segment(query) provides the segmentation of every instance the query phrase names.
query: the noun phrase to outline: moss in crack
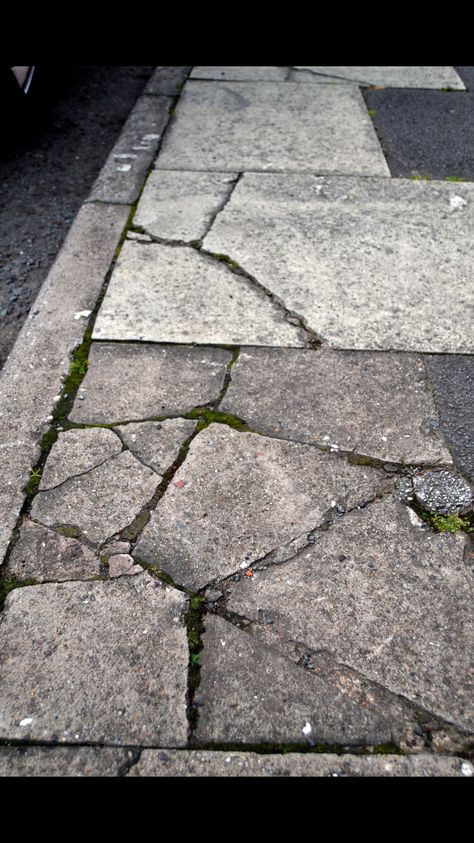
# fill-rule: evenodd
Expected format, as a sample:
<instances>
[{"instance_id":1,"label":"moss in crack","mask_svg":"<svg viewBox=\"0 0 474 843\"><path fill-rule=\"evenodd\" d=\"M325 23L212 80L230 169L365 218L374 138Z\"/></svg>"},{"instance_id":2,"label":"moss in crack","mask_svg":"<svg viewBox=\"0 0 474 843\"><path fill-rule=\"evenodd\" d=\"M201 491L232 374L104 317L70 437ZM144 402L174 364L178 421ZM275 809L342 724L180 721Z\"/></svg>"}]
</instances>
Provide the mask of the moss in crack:
<instances>
[{"instance_id":1,"label":"moss in crack","mask_svg":"<svg viewBox=\"0 0 474 843\"><path fill-rule=\"evenodd\" d=\"M194 701L196 692L200 682L200 656L202 649L202 635L204 631L204 614L206 610L206 601L204 596L198 593L194 593L190 596L188 608L185 618L187 630L189 653L188 682L187 702L188 718L191 739L196 728L198 719L198 709Z\"/></svg>"},{"instance_id":2,"label":"moss in crack","mask_svg":"<svg viewBox=\"0 0 474 843\"><path fill-rule=\"evenodd\" d=\"M419 516L438 532L445 532L454 533L463 530L468 532L472 532L471 519L454 514L441 515L422 510Z\"/></svg>"},{"instance_id":3,"label":"moss in crack","mask_svg":"<svg viewBox=\"0 0 474 843\"><path fill-rule=\"evenodd\" d=\"M228 255L217 253L208 253L212 258L220 262L224 263L232 269L241 269L238 263L232 259Z\"/></svg>"},{"instance_id":4,"label":"moss in crack","mask_svg":"<svg viewBox=\"0 0 474 843\"><path fill-rule=\"evenodd\" d=\"M198 407L189 412L185 417L191 419L196 419L200 421L197 427L197 432L203 429L213 422L226 425L234 429L245 432L253 432L251 428L241 419L231 414L223 413L219 411L204 407Z\"/></svg>"},{"instance_id":5,"label":"moss in crack","mask_svg":"<svg viewBox=\"0 0 474 843\"><path fill-rule=\"evenodd\" d=\"M0 582L0 612L3 608L8 594L15 589L27 586L36 585L37 581L33 579L20 580L14 577L4 577Z\"/></svg>"}]
</instances>

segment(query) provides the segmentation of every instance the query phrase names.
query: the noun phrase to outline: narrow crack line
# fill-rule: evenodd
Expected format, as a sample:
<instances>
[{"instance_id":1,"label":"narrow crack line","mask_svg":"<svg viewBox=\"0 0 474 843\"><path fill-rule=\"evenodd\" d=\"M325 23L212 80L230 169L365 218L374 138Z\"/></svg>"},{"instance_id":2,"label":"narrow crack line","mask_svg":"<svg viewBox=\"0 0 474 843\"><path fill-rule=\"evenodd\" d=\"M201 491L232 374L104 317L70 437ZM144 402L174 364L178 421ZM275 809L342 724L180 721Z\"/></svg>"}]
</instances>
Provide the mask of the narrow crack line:
<instances>
[{"instance_id":1,"label":"narrow crack line","mask_svg":"<svg viewBox=\"0 0 474 843\"><path fill-rule=\"evenodd\" d=\"M353 78L349 78L335 74L324 73L319 71L313 71L307 68L299 68L292 66L290 68L290 73L303 73L319 79L335 79L348 85L354 84L360 87L362 86L370 88L375 87L372 82L363 81Z\"/></svg>"},{"instance_id":2,"label":"narrow crack line","mask_svg":"<svg viewBox=\"0 0 474 843\"><path fill-rule=\"evenodd\" d=\"M153 471L162 482L163 478L163 474L158 471L158 470L148 463L138 455L135 452L131 447L127 445L119 432L115 428L114 431L124 446L125 449L129 451L132 456L142 465Z\"/></svg>"},{"instance_id":3,"label":"narrow crack line","mask_svg":"<svg viewBox=\"0 0 474 843\"><path fill-rule=\"evenodd\" d=\"M239 357L241 349L240 347L233 348L232 358L227 365L224 380L223 386L220 393L219 397L213 405L216 410L222 402L226 394L232 379L232 369Z\"/></svg>"},{"instance_id":4,"label":"narrow crack line","mask_svg":"<svg viewBox=\"0 0 474 843\"><path fill-rule=\"evenodd\" d=\"M126 777L130 772L132 768L138 764L141 759L143 749L139 748L132 749L134 750L128 749L126 751L129 758L125 760L123 764L119 768L117 773L117 777Z\"/></svg>"},{"instance_id":5,"label":"narrow crack line","mask_svg":"<svg viewBox=\"0 0 474 843\"><path fill-rule=\"evenodd\" d=\"M38 489L37 495L42 495L62 487L70 480L77 478L86 476L90 474L100 467L111 461L115 458L120 456L125 451L121 450L120 452L111 455L105 458L99 463L84 471L69 475L67 478L54 486L49 486L46 488Z\"/></svg>"},{"instance_id":6,"label":"narrow crack line","mask_svg":"<svg viewBox=\"0 0 474 843\"><path fill-rule=\"evenodd\" d=\"M210 232L218 216L225 208L230 201L238 184L245 173L239 171L234 179L229 179L229 187L227 195L212 215L205 232L200 239L201 243Z\"/></svg>"},{"instance_id":7,"label":"narrow crack line","mask_svg":"<svg viewBox=\"0 0 474 843\"><path fill-rule=\"evenodd\" d=\"M74 538L87 547L97 553L99 545L91 540L77 525L64 522L52 524L46 524L40 521L29 513L26 513L29 520L33 523L59 535L68 538ZM66 530L69 532L62 532Z\"/></svg>"}]
</instances>

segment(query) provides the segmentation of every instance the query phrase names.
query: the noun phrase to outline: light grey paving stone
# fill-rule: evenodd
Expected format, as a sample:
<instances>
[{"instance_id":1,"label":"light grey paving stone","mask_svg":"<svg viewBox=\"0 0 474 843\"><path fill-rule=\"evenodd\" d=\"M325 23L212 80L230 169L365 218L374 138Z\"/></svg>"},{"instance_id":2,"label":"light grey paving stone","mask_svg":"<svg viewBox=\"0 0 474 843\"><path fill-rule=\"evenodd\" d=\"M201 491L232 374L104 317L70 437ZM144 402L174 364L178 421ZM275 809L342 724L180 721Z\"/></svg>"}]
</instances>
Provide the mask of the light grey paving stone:
<instances>
[{"instance_id":1,"label":"light grey paving stone","mask_svg":"<svg viewBox=\"0 0 474 843\"><path fill-rule=\"evenodd\" d=\"M199 718L195 736L200 741L256 743L271 742L310 745L317 743L352 745L364 745L391 741L390 721L383 714L354 703L320 677L296 665L258 642L249 634L240 630L220 617L207 616L201 656L201 681L195 696L195 702L198 706Z\"/></svg>"},{"instance_id":2,"label":"light grey paving stone","mask_svg":"<svg viewBox=\"0 0 474 843\"><path fill-rule=\"evenodd\" d=\"M110 578L113 578L126 575L127 576L133 576L144 571L140 565L135 565L134 562L133 557L128 554L117 554L109 557L109 574Z\"/></svg>"},{"instance_id":3,"label":"light grey paving stone","mask_svg":"<svg viewBox=\"0 0 474 843\"><path fill-rule=\"evenodd\" d=\"M345 84L312 86L288 83L264 82L217 82L190 80L186 84L175 113L175 118L165 138L156 166L161 169L228 171L296 171L386 176L390 173L358 87Z\"/></svg>"},{"instance_id":4,"label":"light grey paving stone","mask_svg":"<svg viewBox=\"0 0 474 843\"><path fill-rule=\"evenodd\" d=\"M102 428L69 430L59 434L46 461L39 486L40 490L50 489L59 485L70 477L83 474L98 466L111 457L121 452L122 448L121 442L117 435L110 430Z\"/></svg>"},{"instance_id":5,"label":"light grey paving stone","mask_svg":"<svg viewBox=\"0 0 474 843\"><path fill-rule=\"evenodd\" d=\"M159 482L156 473L136 460L129 451L120 453L84 475L70 478L59 487L43 492L38 492L34 499L31 510L31 517L47 526L74 526L89 541L95 545L99 545L130 524L146 503L150 502Z\"/></svg>"},{"instance_id":6,"label":"light grey paving stone","mask_svg":"<svg viewBox=\"0 0 474 843\"><path fill-rule=\"evenodd\" d=\"M127 541L112 540L101 547L101 555L106 557L108 559L112 556L116 555L125 554L129 554L131 547L131 543Z\"/></svg>"},{"instance_id":7,"label":"light grey paving stone","mask_svg":"<svg viewBox=\"0 0 474 843\"><path fill-rule=\"evenodd\" d=\"M149 749L142 752L139 762L133 766L127 776L134 777L146 776L239 777L414 777L471 777L474 773L474 766L469 762L459 757L439 756L429 753L408 756L390 755L364 755L313 753L258 754L250 752L194 750L157 750Z\"/></svg>"},{"instance_id":8,"label":"light grey paving stone","mask_svg":"<svg viewBox=\"0 0 474 843\"><path fill-rule=\"evenodd\" d=\"M414 88L441 89L449 87L455 90L465 90L465 86L453 67L445 66L295 66L294 71L290 76L290 81L309 82L333 81L338 82L345 80L364 86L374 86L404 88Z\"/></svg>"},{"instance_id":9,"label":"light grey paving stone","mask_svg":"<svg viewBox=\"0 0 474 843\"><path fill-rule=\"evenodd\" d=\"M249 583L246 578L228 585L231 595L227 603L227 609L258 621L260 612L273 621L272 632L277 636L301 642L314 651L324 650L338 662L356 670L366 677L464 729L472 729L472 654L474 639L472 620L472 573L462 559L468 542L465 535L422 531L411 525L403 504L386 499L348 514L319 536L313 546L287 564L262 571Z\"/></svg>"},{"instance_id":10,"label":"light grey paving stone","mask_svg":"<svg viewBox=\"0 0 474 843\"><path fill-rule=\"evenodd\" d=\"M181 446L192 433L197 425L195 421L184 419L171 419L157 422L132 423L115 428L118 434L136 458L162 476L173 463L177 457Z\"/></svg>"},{"instance_id":11,"label":"light grey paving stone","mask_svg":"<svg viewBox=\"0 0 474 843\"><path fill-rule=\"evenodd\" d=\"M102 573L100 562L94 552L76 539L60 535L51 530L24 517L21 525L19 537L12 550L8 565L8 575L21 579L33 579L39 582L50 581L62 581L97 577Z\"/></svg>"},{"instance_id":12,"label":"light grey paving stone","mask_svg":"<svg viewBox=\"0 0 474 843\"><path fill-rule=\"evenodd\" d=\"M474 349L472 326L472 273L474 246L470 235L474 225L474 184L420 182L392 179L318 177L298 174L245 174L235 189L230 200L203 241L206 249L228 255L284 301L285 306L305 317L308 325L335 348L472 353Z\"/></svg>"},{"instance_id":13,"label":"light grey paving stone","mask_svg":"<svg viewBox=\"0 0 474 843\"><path fill-rule=\"evenodd\" d=\"M286 321L280 308L246 279L236 275L223 263L201 254L193 248L131 242L125 242L98 315L93 332L93 339L108 340L139 340L151 342L215 344L305 345L305 340L298 328Z\"/></svg>"},{"instance_id":14,"label":"light grey paving stone","mask_svg":"<svg viewBox=\"0 0 474 843\"><path fill-rule=\"evenodd\" d=\"M230 194L238 173L209 173L154 170L149 176L139 202L134 219L134 224L143 228L155 237L181 241L197 241L205 235L213 218Z\"/></svg>"},{"instance_id":15,"label":"light grey paving stone","mask_svg":"<svg viewBox=\"0 0 474 843\"><path fill-rule=\"evenodd\" d=\"M137 344L126 345L109 343L92 345L89 355L89 366L70 415L72 421L91 424L143 419L185 413L197 406L217 400L224 383L226 367L232 358L231 352L218 348L155 347Z\"/></svg>"},{"instance_id":16,"label":"light grey paving stone","mask_svg":"<svg viewBox=\"0 0 474 843\"><path fill-rule=\"evenodd\" d=\"M317 443L386 461L412 463L452 462L441 432L437 410L427 383L425 369L421 358L416 355L335 351L325 347L317 350L263 349L242 349L231 373L231 381L220 408L224 412L235 414L258 432L309 443Z\"/></svg>"},{"instance_id":17,"label":"light grey paving stone","mask_svg":"<svg viewBox=\"0 0 474 843\"><path fill-rule=\"evenodd\" d=\"M279 549L284 558L293 555L295 541L305 544L307 534L321 523L332 506L339 506L344 510L374 496L381 489L382 475L374 468L348 465L344 459L321 452L310 446L235 431L227 426L213 423L195 437L185 460L152 513L135 549L137 561L144 560L161 568L178 584L195 589L247 567L273 550Z\"/></svg>"},{"instance_id":18,"label":"light grey paving stone","mask_svg":"<svg viewBox=\"0 0 474 843\"><path fill-rule=\"evenodd\" d=\"M144 94L176 96L179 92L187 77L191 68L190 66L157 66L154 71L144 90Z\"/></svg>"},{"instance_id":19,"label":"light grey paving stone","mask_svg":"<svg viewBox=\"0 0 474 843\"><path fill-rule=\"evenodd\" d=\"M0 693L0 736L5 739L67 743L97 743L134 746L158 745L183 746L187 738L186 701L188 657L187 638L183 615L186 605L186 596L144 574L104 582L50 584L20 588L9 593L1 619L2 645L0 656L3 684Z\"/></svg>"},{"instance_id":20,"label":"light grey paving stone","mask_svg":"<svg viewBox=\"0 0 474 843\"><path fill-rule=\"evenodd\" d=\"M190 76L191 79L217 80L235 81L285 81L288 74L289 68L280 66L194 66Z\"/></svg>"},{"instance_id":21,"label":"light grey paving stone","mask_svg":"<svg viewBox=\"0 0 474 843\"><path fill-rule=\"evenodd\" d=\"M47 747L18 746L14 747L0 747L0 777L68 777L110 777L123 776L135 757L134 751L118 748L92 747Z\"/></svg>"}]
</instances>

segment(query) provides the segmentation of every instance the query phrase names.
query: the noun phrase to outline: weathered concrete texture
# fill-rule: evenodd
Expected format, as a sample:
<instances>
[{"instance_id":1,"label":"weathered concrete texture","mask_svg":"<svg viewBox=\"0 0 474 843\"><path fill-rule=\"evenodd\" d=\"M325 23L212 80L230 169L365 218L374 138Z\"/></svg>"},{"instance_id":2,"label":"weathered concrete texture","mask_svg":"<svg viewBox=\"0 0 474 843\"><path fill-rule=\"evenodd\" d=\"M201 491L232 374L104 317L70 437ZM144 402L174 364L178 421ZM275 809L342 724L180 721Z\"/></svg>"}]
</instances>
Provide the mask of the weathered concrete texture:
<instances>
[{"instance_id":1,"label":"weathered concrete texture","mask_svg":"<svg viewBox=\"0 0 474 843\"><path fill-rule=\"evenodd\" d=\"M245 174L235 189L230 200L204 240L204 248L229 256L284 301L285 305L305 317L309 326L335 347L350 349L383 349L417 351L473 353L474 341L471 326L472 286L470 282L474 255L474 246L470 234L474 225L474 184L376 179L334 178L295 174Z\"/></svg>"},{"instance_id":2,"label":"weathered concrete texture","mask_svg":"<svg viewBox=\"0 0 474 843\"><path fill-rule=\"evenodd\" d=\"M108 429L98 428L71 430L59 434L56 442L53 446L45 464L39 486L39 490L46 490L58 486L70 477L83 474L100 465L112 456L119 454L122 449L122 445L117 435Z\"/></svg>"},{"instance_id":3,"label":"weathered concrete texture","mask_svg":"<svg viewBox=\"0 0 474 843\"><path fill-rule=\"evenodd\" d=\"M2 633L1 663L3 683L0 693L0 735L4 739L74 743L183 746L187 737L186 702L188 652L183 613L187 601L182 593L161 584L146 573L105 582L51 584L17 589L8 595L1 621Z\"/></svg>"},{"instance_id":4,"label":"weathered concrete texture","mask_svg":"<svg viewBox=\"0 0 474 843\"><path fill-rule=\"evenodd\" d=\"M0 375L0 451L2 478L2 488L0 492L0 561L2 560L24 500L23 488L40 454L39 443L48 426L55 398L61 390L61 380L67 374L70 363L70 351L82 340L86 322L78 314L93 310L129 211L128 206L86 205L81 209L45 282Z\"/></svg>"},{"instance_id":5,"label":"weathered concrete texture","mask_svg":"<svg viewBox=\"0 0 474 843\"><path fill-rule=\"evenodd\" d=\"M310 446L268 438L251 433L239 433L225 425L212 424L192 440L187 457L155 509L137 544L136 556L160 567L178 583L193 589L199 589L214 579L227 576L279 548L286 558L294 554L293 543L299 538L305 543L307 533L319 525L332 506L340 506L343 510L373 497L381 488L381 473L372 468L348 465L345 460L321 452Z\"/></svg>"},{"instance_id":6,"label":"weathered concrete texture","mask_svg":"<svg viewBox=\"0 0 474 843\"><path fill-rule=\"evenodd\" d=\"M355 704L321 677L301 668L256 641L251 635L238 629L220 617L207 616L201 656L201 682L194 698L200 712L195 738L204 741L223 742L238 741L244 743L283 742L310 745L317 743L352 745L362 745L387 742L391 740L390 721L381 713Z\"/></svg>"},{"instance_id":7,"label":"weathered concrete texture","mask_svg":"<svg viewBox=\"0 0 474 843\"><path fill-rule=\"evenodd\" d=\"M263 82L216 82L191 80L187 82L175 113L175 118L165 139L157 163L158 169L228 171L237 172L252 170L321 172L389 176L389 171L359 90L346 84L311 86L287 83Z\"/></svg>"},{"instance_id":8,"label":"weathered concrete texture","mask_svg":"<svg viewBox=\"0 0 474 843\"><path fill-rule=\"evenodd\" d=\"M123 776L135 757L135 753L131 750L116 748L92 747L27 747L18 746L14 747L0 747L0 776L5 778L14 777L67 777L110 777Z\"/></svg>"},{"instance_id":9,"label":"weathered concrete texture","mask_svg":"<svg viewBox=\"0 0 474 843\"><path fill-rule=\"evenodd\" d=\"M275 345L305 345L305 340L300 330L286 321L280 309L263 292L257 291L250 281L233 273L225 264L201 254L193 248L131 242L125 242L98 315L93 332L93 339L124 340L140 340L149 342Z\"/></svg>"},{"instance_id":10,"label":"weathered concrete texture","mask_svg":"<svg viewBox=\"0 0 474 843\"><path fill-rule=\"evenodd\" d=\"M288 74L289 68L280 66L194 66L190 76L191 79L221 80L232 81L285 81Z\"/></svg>"},{"instance_id":11,"label":"weathered concrete texture","mask_svg":"<svg viewBox=\"0 0 474 843\"><path fill-rule=\"evenodd\" d=\"M39 582L50 581L60 581L92 578L98 576L102 573L99 560L92 550L75 539L62 536L39 524L34 523L29 518L23 517L19 537L11 553L8 565L8 576L12 575L19 579L33 579Z\"/></svg>"},{"instance_id":12,"label":"weathered concrete texture","mask_svg":"<svg viewBox=\"0 0 474 843\"><path fill-rule=\"evenodd\" d=\"M238 173L207 173L175 171L158 171L154 170L148 178L134 218L134 224L143 228L153 236L160 238L183 241L195 241L201 239L207 231L211 221L232 191Z\"/></svg>"},{"instance_id":13,"label":"weathered concrete texture","mask_svg":"<svg viewBox=\"0 0 474 843\"><path fill-rule=\"evenodd\" d=\"M338 83L343 79L362 86L380 86L385 87L408 88L440 89L448 87L457 90L465 90L465 86L453 67L445 66L300 66L294 66L294 70L290 77L290 81L309 82L333 81ZM302 74L297 71L307 71Z\"/></svg>"},{"instance_id":14,"label":"weathered concrete texture","mask_svg":"<svg viewBox=\"0 0 474 843\"><path fill-rule=\"evenodd\" d=\"M145 88L144 94L158 95L177 96L188 75L191 68L190 66L157 66Z\"/></svg>"},{"instance_id":15,"label":"weathered concrete texture","mask_svg":"<svg viewBox=\"0 0 474 843\"><path fill-rule=\"evenodd\" d=\"M413 477L414 493L419 503L428 510L442 514L455 513L462 511L471 505L473 501L473 493L468 483L460 476L451 471L436 469L424 471Z\"/></svg>"},{"instance_id":16,"label":"weathered concrete texture","mask_svg":"<svg viewBox=\"0 0 474 843\"><path fill-rule=\"evenodd\" d=\"M174 348L139 345L125 345L109 343L92 345L89 355L89 366L70 415L72 421L83 423L108 423L182 414L197 406L206 404L217 399L224 383L226 367L232 358L231 352L217 348Z\"/></svg>"},{"instance_id":17,"label":"weathered concrete texture","mask_svg":"<svg viewBox=\"0 0 474 843\"><path fill-rule=\"evenodd\" d=\"M195 421L184 419L171 419L160 422L153 422L133 423L116 428L118 435L136 458L162 476L171 466L177 457L181 446L192 433L197 425Z\"/></svg>"},{"instance_id":18,"label":"weathered concrete texture","mask_svg":"<svg viewBox=\"0 0 474 843\"><path fill-rule=\"evenodd\" d=\"M443 432L457 466L470 481L474 484L474 450L472 446L473 438L474 398L474 357L468 357L457 355L441 356L435 355L425 358L426 364L439 412Z\"/></svg>"},{"instance_id":19,"label":"weathered concrete texture","mask_svg":"<svg viewBox=\"0 0 474 843\"><path fill-rule=\"evenodd\" d=\"M32 504L31 517L48 526L70 525L79 529L86 539L95 545L99 545L130 524L145 504L149 502L156 490L159 480L155 472L140 463L127 451L113 457L87 474L70 478L59 487L48 491L38 492Z\"/></svg>"},{"instance_id":20,"label":"weathered concrete texture","mask_svg":"<svg viewBox=\"0 0 474 843\"><path fill-rule=\"evenodd\" d=\"M264 349L243 349L232 369L230 384L220 408L224 412L232 413L260 432L299 441L324 445L387 461L411 463L452 462L439 428L438 414L428 387L422 358L412 355L337 351L326 348L316 350Z\"/></svg>"},{"instance_id":21,"label":"weathered concrete texture","mask_svg":"<svg viewBox=\"0 0 474 843\"><path fill-rule=\"evenodd\" d=\"M139 565L135 565L133 558L128 554L118 554L110 557L109 562L109 574L110 578L115 578L121 576L133 576L142 572L143 572L143 568Z\"/></svg>"},{"instance_id":22,"label":"weathered concrete texture","mask_svg":"<svg viewBox=\"0 0 474 843\"><path fill-rule=\"evenodd\" d=\"M280 567L270 568L255 575L250 584L245 577L238 583L229 585L231 596L227 604L230 610L257 621L261 612L273 621L272 633L304 643L310 649L327 652L339 662L361 672L364 676L465 729L472 729L472 658L473 643L471 572L462 560L467 540L465 535L425 532L411 525L403 504L385 500L350 514L338 521L298 558Z\"/></svg>"},{"instance_id":23,"label":"weathered concrete texture","mask_svg":"<svg viewBox=\"0 0 474 843\"><path fill-rule=\"evenodd\" d=\"M409 756L389 755L365 755L309 753L261 754L249 752L231 752L196 750L192 751L172 750L143 750L138 763L133 766L127 775L131 777L149 776L236 777L444 777L469 777L474 775L474 766L460 757L437 756L429 753Z\"/></svg>"},{"instance_id":24,"label":"weathered concrete texture","mask_svg":"<svg viewBox=\"0 0 474 843\"><path fill-rule=\"evenodd\" d=\"M86 202L96 201L127 204L131 204L137 200L147 171L155 156L164 131L167 125L173 100L166 96L141 96L137 101L127 120L123 129L105 164L96 180Z\"/></svg>"}]
</instances>

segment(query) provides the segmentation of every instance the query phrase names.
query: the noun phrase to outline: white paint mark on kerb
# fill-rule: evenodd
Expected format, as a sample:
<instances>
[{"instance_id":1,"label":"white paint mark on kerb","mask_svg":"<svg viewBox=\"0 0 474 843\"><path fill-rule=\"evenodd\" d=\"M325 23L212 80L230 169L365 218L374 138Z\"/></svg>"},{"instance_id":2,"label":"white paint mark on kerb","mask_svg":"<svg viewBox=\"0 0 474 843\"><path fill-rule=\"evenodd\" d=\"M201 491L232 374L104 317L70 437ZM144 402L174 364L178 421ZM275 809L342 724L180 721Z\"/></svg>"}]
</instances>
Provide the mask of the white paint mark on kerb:
<instances>
[{"instance_id":1,"label":"white paint mark on kerb","mask_svg":"<svg viewBox=\"0 0 474 843\"><path fill-rule=\"evenodd\" d=\"M20 721L19 725L21 726L19 727L24 727L28 726L33 722L33 718L31 717L27 717Z\"/></svg>"},{"instance_id":2,"label":"white paint mark on kerb","mask_svg":"<svg viewBox=\"0 0 474 843\"><path fill-rule=\"evenodd\" d=\"M116 170L120 172L127 172L131 169L131 165L129 164L124 164L116 167Z\"/></svg>"},{"instance_id":3,"label":"white paint mark on kerb","mask_svg":"<svg viewBox=\"0 0 474 843\"><path fill-rule=\"evenodd\" d=\"M312 731L312 727L310 723L306 721L305 725L302 730L303 735L308 736Z\"/></svg>"},{"instance_id":4,"label":"white paint mark on kerb","mask_svg":"<svg viewBox=\"0 0 474 843\"><path fill-rule=\"evenodd\" d=\"M133 153L125 153L121 154L114 154L114 159L134 159L138 156L137 155Z\"/></svg>"},{"instance_id":5,"label":"white paint mark on kerb","mask_svg":"<svg viewBox=\"0 0 474 843\"><path fill-rule=\"evenodd\" d=\"M467 205L467 201L458 195L450 196L450 206L453 211L460 210Z\"/></svg>"},{"instance_id":6,"label":"white paint mark on kerb","mask_svg":"<svg viewBox=\"0 0 474 843\"><path fill-rule=\"evenodd\" d=\"M155 134L151 133L153 134L148 134L144 135L142 139L143 141L156 140L160 138L160 136L159 134Z\"/></svg>"}]
</instances>

